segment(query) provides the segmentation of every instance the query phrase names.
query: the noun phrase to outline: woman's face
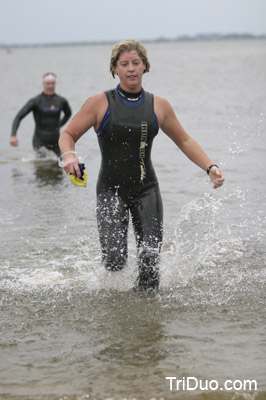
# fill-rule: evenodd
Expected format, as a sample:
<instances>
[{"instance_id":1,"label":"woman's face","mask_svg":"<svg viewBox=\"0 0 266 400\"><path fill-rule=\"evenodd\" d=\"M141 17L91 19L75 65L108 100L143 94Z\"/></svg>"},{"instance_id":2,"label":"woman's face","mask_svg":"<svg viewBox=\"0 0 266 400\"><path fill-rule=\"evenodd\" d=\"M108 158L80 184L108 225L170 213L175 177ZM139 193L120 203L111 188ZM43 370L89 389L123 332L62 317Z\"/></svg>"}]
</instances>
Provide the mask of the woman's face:
<instances>
[{"instance_id":1,"label":"woman's face","mask_svg":"<svg viewBox=\"0 0 266 400\"><path fill-rule=\"evenodd\" d=\"M125 52L121 53L118 59L117 64L115 71L119 77L121 86L124 90L128 91L137 92L141 90L142 82L142 77L146 67L136 50L131 50L133 51Z\"/></svg>"}]
</instances>

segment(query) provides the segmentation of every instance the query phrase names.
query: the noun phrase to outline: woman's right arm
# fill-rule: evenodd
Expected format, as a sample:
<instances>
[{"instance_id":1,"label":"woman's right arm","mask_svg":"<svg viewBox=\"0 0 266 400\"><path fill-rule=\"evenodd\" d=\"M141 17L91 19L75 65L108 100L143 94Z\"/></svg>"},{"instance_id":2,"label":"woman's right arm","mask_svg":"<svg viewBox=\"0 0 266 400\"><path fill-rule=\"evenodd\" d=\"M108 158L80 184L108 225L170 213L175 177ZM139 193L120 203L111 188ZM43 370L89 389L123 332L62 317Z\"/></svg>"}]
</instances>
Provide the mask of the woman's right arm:
<instances>
[{"instance_id":1,"label":"woman's right arm","mask_svg":"<svg viewBox=\"0 0 266 400\"><path fill-rule=\"evenodd\" d=\"M100 123L105 111L107 107L107 101L106 97L104 93L100 93L100 94L93 96L87 100L81 108L79 112L75 115L71 121L64 130L60 137L59 142L60 150L64 160L63 168L67 173L71 173L80 176L80 171L78 165L78 161L75 155L75 144L84 133L88 131L92 126L97 127Z\"/></svg>"}]
</instances>

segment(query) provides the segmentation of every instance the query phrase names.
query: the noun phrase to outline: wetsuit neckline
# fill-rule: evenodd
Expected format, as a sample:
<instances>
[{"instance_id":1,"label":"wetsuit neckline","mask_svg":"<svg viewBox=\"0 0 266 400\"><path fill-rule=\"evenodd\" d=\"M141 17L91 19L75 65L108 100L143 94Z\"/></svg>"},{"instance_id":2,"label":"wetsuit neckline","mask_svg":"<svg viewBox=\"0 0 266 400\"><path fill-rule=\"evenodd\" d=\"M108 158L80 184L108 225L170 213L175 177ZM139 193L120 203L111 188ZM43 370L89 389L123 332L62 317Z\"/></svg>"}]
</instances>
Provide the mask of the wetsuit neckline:
<instances>
[{"instance_id":1,"label":"wetsuit neckline","mask_svg":"<svg viewBox=\"0 0 266 400\"><path fill-rule=\"evenodd\" d=\"M54 93L50 95L49 94L45 94L43 91L42 94L43 95L47 97L52 97L56 95L56 93Z\"/></svg>"},{"instance_id":2,"label":"wetsuit neckline","mask_svg":"<svg viewBox=\"0 0 266 400\"><path fill-rule=\"evenodd\" d=\"M118 83L117 90L122 97L126 100L130 102L135 102L139 101L142 97L144 93L143 87L139 92L136 93L128 92L122 89L120 85Z\"/></svg>"}]
</instances>

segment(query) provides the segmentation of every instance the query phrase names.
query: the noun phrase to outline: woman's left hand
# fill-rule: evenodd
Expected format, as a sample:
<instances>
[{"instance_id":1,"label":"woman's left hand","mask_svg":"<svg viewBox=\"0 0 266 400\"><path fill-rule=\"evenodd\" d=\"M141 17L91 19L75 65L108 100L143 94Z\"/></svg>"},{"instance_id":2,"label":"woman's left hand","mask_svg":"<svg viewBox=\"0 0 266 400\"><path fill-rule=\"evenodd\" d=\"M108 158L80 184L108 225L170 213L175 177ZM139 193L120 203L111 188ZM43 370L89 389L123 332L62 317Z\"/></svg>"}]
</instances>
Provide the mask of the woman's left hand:
<instances>
[{"instance_id":1,"label":"woman's left hand","mask_svg":"<svg viewBox=\"0 0 266 400\"><path fill-rule=\"evenodd\" d=\"M224 182L224 176L221 170L218 168L214 166L210 169L209 176L213 183L213 187L214 189L218 188L222 186Z\"/></svg>"}]
</instances>

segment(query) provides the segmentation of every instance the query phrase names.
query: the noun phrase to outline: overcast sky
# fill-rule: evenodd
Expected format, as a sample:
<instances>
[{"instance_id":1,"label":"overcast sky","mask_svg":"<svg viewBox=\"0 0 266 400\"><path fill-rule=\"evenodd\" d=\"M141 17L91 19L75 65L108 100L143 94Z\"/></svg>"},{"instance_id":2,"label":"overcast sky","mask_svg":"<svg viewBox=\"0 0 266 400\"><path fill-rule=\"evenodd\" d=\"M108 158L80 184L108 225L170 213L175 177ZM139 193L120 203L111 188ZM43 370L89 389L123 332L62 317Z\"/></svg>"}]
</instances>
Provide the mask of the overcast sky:
<instances>
[{"instance_id":1,"label":"overcast sky","mask_svg":"<svg viewBox=\"0 0 266 400\"><path fill-rule=\"evenodd\" d=\"M266 0L114 0L0 0L0 44L21 44L71 42L82 41L115 41L132 38L137 39L175 38L182 35L193 35L199 33L243 33L266 34Z\"/></svg>"}]
</instances>

